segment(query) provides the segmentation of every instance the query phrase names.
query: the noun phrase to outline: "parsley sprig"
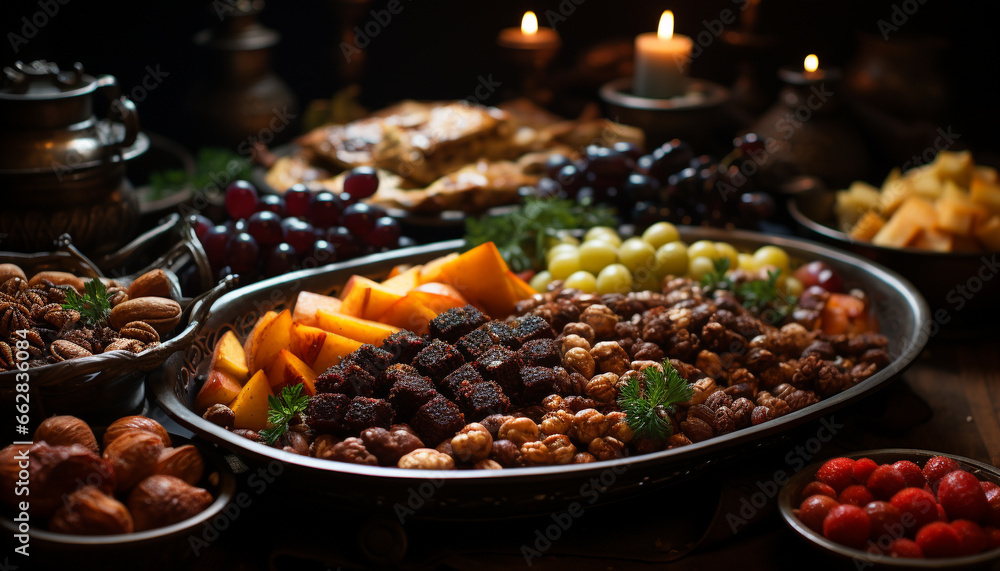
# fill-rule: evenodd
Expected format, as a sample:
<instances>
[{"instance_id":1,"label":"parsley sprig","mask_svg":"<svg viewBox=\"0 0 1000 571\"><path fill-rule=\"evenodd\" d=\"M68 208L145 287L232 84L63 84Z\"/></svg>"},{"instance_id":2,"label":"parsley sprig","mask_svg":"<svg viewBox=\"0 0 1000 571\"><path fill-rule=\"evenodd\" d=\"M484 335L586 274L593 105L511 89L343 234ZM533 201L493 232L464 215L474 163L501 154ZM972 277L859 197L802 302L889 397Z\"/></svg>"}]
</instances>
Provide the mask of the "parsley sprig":
<instances>
[{"instance_id":1,"label":"parsley sprig","mask_svg":"<svg viewBox=\"0 0 1000 571\"><path fill-rule=\"evenodd\" d=\"M268 396L268 403L269 407L267 418L271 427L261 431L260 434L268 444L272 444L288 430L289 422L297 415L304 412L308 406L309 396L302 394L302 384L283 387L279 396Z\"/></svg>"},{"instance_id":2,"label":"parsley sprig","mask_svg":"<svg viewBox=\"0 0 1000 571\"><path fill-rule=\"evenodd\" d=\"M80 313L82 319L87 325L95 326L105 322L108 318L111 309L110 298L105 285L98 279L91 279L85 286L85 293L81 296L76 290L71 288L67 290L66 299L62 306L64 310L74 310Z\"/></svg>"},{"instance_id":3,"label":"parsley sprig","mask_svg":"<svg viewBox=\"0 0 1000 571\"><path fill-rule=\"evenodd\" d=\"M495 243L503 258L514 272L544 268L548 240L556 236L562 230L617 225L614 209L602 206L584 207L571 200L548 197L527 197L519 207L507 213L480 219L470 218L466 220L466 242L470 248L491 241Z\"/></svg>"},{"instance_id":4,"label":"parsley sprig","mask_svg":"<svg viewBox=\"0 0 1000 571\"><path fill-rule=\"evenodd\" d=\"M672 432L671 424L667 418L669 414L675 412L675 405L690 400L694 395L694 390L677 372L667 359L662 362L663 371L651 366L643 369L642 376L632 378L621 388L618 400L619 407L626 413L626 421L636 435L662 441L670 437Z\"/></svg>"},{"instance_id":5,"label":"parsley sprig","mask_svg":"<svg viewBox=\"0 0 1000 571\"><path fill-rule=\"evenodd\" d=\"M752 280L736 283L727 274L730 268L730 262L727 256L713 262L714 270L702 276L701 284L707 288L728 290L733 292L737 299L748 309L756 315L760 316L769 310L774 313L768 319L774 323L780 323L791 313L797 302L797 297L782 295L777 288L777 281L782 273L780 269L767 270L767 280Z\"/></svg>"}]
</instances>

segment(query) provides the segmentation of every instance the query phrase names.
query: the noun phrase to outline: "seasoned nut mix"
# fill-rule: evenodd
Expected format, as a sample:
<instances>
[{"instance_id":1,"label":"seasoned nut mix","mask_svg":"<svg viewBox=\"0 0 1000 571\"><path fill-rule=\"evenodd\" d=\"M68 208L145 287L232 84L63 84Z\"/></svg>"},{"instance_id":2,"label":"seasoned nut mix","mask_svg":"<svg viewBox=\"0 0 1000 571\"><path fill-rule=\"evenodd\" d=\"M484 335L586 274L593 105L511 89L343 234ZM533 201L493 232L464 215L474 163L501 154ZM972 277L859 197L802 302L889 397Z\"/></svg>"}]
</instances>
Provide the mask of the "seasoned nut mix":
<instances>
[{"instance_id":1,"label":"seasoned nut mix","mask_svg":"<svg viewBox=\"0 0 1000 571\"><path fill-rule=\"evenodd\" d=\"M588 380L594 375L596 365L593 356L586 350L581 347L575 347L566 352L563 358L563 366L571 373L578 373Z\"/></svg>"},{"instance_id":2,"label":"seasoned nut mix","mask_svg":"<svg viewBox=\"0 0 1000 571\"><path fill-rule=\"evenodd\" d=\"M55 340L50 347L50 352L56 361L61 361L84 357L88 357L93 354L88 350L75 343L65 340Z\"/></svg>"},{"instance_id":3,"label":"seasoned nut mix","mask_svg":"<svg viewBox=\"0 0 1000 571\"><path fill-rule=\"evenodd\" d=\"M539 427L542 435L549 436L554 435L567 434L570 429L573 425L574 419L574 413L565 410L561 410L550 413L547 413L543 418Z\"/></svg>"},{"instance_id":4,"label":"seasoned nut mix","mask_svg":"<svg viewBox=\"0 0 1000 571\"><path fill-rule=\"evenodd\" d=\"M686 436L693 442L700 442L714 436L714 431L711 425L698 418L692 418L685 421L680 424L681 429Z\"/></svg>"},{"instance_id":5,"label":"seasoned nut mix","mask_svg":"<svg viewBox=\"0 0 1000 571\"><path fill-rule=\"evenodd\" d=\"M595 362L597 371L603 373L613 373L619 376L625 374L630 368L631 362L627 353L617 342L610 341L606 341L597 344L592 348L590 353Z\"/></svg>"},{"instance_id":6,"label":"seasoned nut mix","mask_svg":"<svg viewBox=\"0 0 1000 571\"><path fill-rule=\"evenodd\" d=\"M624 444L613 437L604 437L600 438L596 438L589 443L588 452L594 456L597 460L601 461L617 459L623 457Z\"/></svg>"},{"instance_id":7,"label":"seasoned nut mix","mask_svg":"<svg viewBox=\"0 0 1000 571\"><path fill-rule=\"evenodd\" d=\"M473 469L499 470L503 468L499 463L491 459L486 459L478 462L473 465Z\"/></svg>"},{"instance_id":8,"label":"seasoned nut mix","mask_svg":"<svg viewBox=\"0 0 1000 571\"><path fill-rule=\"evenodd\" d=\"M593 439L603 436L608 429L609 423L604 414L592 408L588 408L577 412L574 418L573 425L570 430L569 435L576 443L583 447L587 447Z\"/></svg>"},{"instance_id":9,"label":"seasoned nut mix","mask_svg":"<svg viewBox=\"0 0 1000 571\"><path fill-rule=\"evenodd\" d=\"M397 465L400 458L406 454L424 446L423 442L413 433L398 425L394 425L390 430L378 427L374 428L369 428L363 431L361 437L367 450L377 457L381 465L392 466Z\"/></svg>"},{"instance_id":10,"label":"seasoned nut mix","mask_svg":"<svg viewBox=\"0 0 1000 571\"><path fill-rule=\"evenodd\" d=\"M521 446L518 461L519 465L524 466L536 466L547 465L551 463L550 454L547 446L542 442L535 441L533 442L526 442Z\"/></svg>"},{"instance_id":11,"label":"seasoned nut mix","mask_svg":"<svg viewBox=\"0 0 1000 571\"><path fill-rule=\"evenodd\" d=\"M504 439L494 440L491 452L490 458L504 467L511 467L516 465L518 457L520 453L520 447L509 440Z\"/></svg>"},{"instance_id":12,"label":"seasoned nut mix","mask_svg":"<svg viewBox=\"0 0 1000 571\"><path fill-rule=\"evenodd\" d=\"M119 330L127 324L134 321L142 321L148 323L162 336L167 334L179 324L181 313L180 305L175 301L171 299L156 297L140 297L142 298L131 299L114 307L111 311L109 317L109 322L115 329Z\"/></svg>"},{"instance_id":13,"label":"seasoned nut mix","mask_svg":"<svg viewBox=\"0 0 1000 571\"><path fill-rule=\"evenodd\" d=\"M591 454L587 452L577 452L573 457L571 461L572 464L590 463L596 461L596 458Z\"/></svg>"},{"instance_id":14,"label":"seasoned nut mix","mask_svg":"<svg viewBox=\"0 0 1000 571\"><path fill-rule=\"evenodd\" d=\"M452 448L454 457L463 462L477 462L488 458L492 449L493 439L487 429L478 423L472 423L463 428L451 441Z\"/></svg>"},{"instance_id":15,"label":"seasoned nut mix","mask_svg":"<svg viewBox=\"0 0 1000 571\"><path fill-rule=\"evenodd\" d=\"M543 443L548 449L551 463L556 465L569 464L578 450L576 448L565 434L554 434L544 439Z\"/></svg>"},{"instance_id":16,"label":"seasoned nut mix","mask_svg":"<svg viewBox=\"0 0 1000 571\"><path fill-rule=\"evenodd\" d=\"M142 321L134 321L126 324L120 329L119 334L122 338L134 339L144 343L160 342L160 337L156 330L152 325Z\"/></svg>"},{"instance_id":17,"label":"seasoned nut mix","mask_svg":"<svg viewBox=\"0 0 1000 571\"><path fill-rule=\"evenodd\" d=\"M360 438L350 437L332 446L326 458L330 460L374 466L378 464L377 458L366 449L364 443Z\"/></svg>"},{"instance_id":18,"label":"seasoned nut mix","mask_svg":"<svg viewBox=\"0 0 1000 571\"><path fill-rule=\"evenodd\" d=\"M591 348L591 342L580 336L575 334L571 334L562 338L560 342L560 348L563 355L572 349L577 348L581 348L589 352Z\"/></svg>"},{"instance_id":19,"label":"seasoned nut mix","mask_svg":"<svg viewBox=\"0 0 1000 571\"><path fill-rule=\"evenodd\" d=\"M309 451L311 456L322 459L330 459L333 455L333 447L340 442L340 438L327 434L317 436L310 446L310 450Z\"/></svg>"},{"instance_id":20,"label":"seasoned nut mix","mask_svg":"<svg viewBox=\"0 0 1000 571\"><path fill-rule=\"evenodd\" d=\"M587 348L595 342L595 331L588 323L573 322L565 325L562 330L562 335L566 338L575 336L581 338L587 342L588 346Z\"/></svg>"},{"instance_id":21,"label":"seasoned nut mix","mask_svg":"<svg viewBox=\"0 0 1000 571\"><path fill-rule=\"evenodd\" d=\"M499 439L508 440L519 447L526 442L538 441L539 437L539 429L537 424L529 418L523 417L510 419L501 426L498 433Z\"/></svg>"},{"instance_id":22,"label":"seasoned nut mix","mask_svg":"<svg viewBox=\"0 0 1000 571\"><path fill-rule=\"evenodd\" d=\"M619 380L618 374L611 372L607 372L602 374L594 376L588 383L584 392L586 396L601 404L609 404L614 402L618 394L616 387Z\"/></svg>"},{"instance_id":23,"label":"seasoned nut mix","mask_svg":"<svg viewBox=\"0 0 1000 571\"><path fill-rule=\"evenodd\" d=\"M399 459L398 468L409 469L440 470L450 470L454 469L454 461L452 457L436 450L425 448L421 448L410 452Z\"/></svg>"}]
</instances>

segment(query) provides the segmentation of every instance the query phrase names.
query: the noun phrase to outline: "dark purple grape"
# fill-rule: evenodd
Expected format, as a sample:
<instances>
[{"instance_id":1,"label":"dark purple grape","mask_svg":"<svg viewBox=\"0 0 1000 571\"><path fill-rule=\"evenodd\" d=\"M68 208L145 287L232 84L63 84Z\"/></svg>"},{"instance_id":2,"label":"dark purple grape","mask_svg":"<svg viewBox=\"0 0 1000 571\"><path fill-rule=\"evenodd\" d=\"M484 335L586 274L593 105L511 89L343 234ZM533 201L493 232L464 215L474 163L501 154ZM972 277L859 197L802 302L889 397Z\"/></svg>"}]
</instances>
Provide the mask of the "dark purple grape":
<instances>
[{"instance_id":1,"label":"dark purple grape","mask_svg":"<svg viewBox=\"0 0 1000 571\"><path fill-rule=\"evenodd\" d=\"M251 277L255 274L257 266L260 250L257 241L249 234L245 232L241 232L232 236L227 245L226 260L234 272L242 276Z\"/></svg>"},{"instance_id":2,"label":"dark purple grape","mask_svg":"<svg viewBox=\"0 0 1000 571\"><path fill-rule=\"evenodd\" d=\"M555 180L560 184L562 188L566 193L568 197L573 198L579 190L585 183L585 176L574 164L570 164L563 167L558 173Z\"/></svg>"},{"instance_id":3,"label":"dark purple grape","mask_svg":"<svg viewBox=\"0 0 1000 571\"><path fill-rule=\"evenodd\" d=\"M660 181L666 180L672 175L688 167L690 162L695 157L688 143L675 139L665 144L653 151L651 162L642 161L645 173Z\"/></svg>"},{"instance_id":4,"label":"dark purple grape","mask_svg":"<svg viewBox=\"0 0 1000 571\"><path fill-rule=\"evenodd\" d=\"M625 155L634 161L637 161L643 154L643 150L633 143L622 141L615 143L612 148L616 151Z\"/></svg>"},{"instance_id":5,"label":"dark purple grape","mask_svg":"<svg viewBox=\"0 0 1000 571\"><path fill-rule=\"evenodd\" d=\"M592 206L597 203L597 194L594 188L586 185L579 190L576 196L576 202L580 205L585 207Z\"/></svg>"},{"instance_id":6,"label":"dark purple grape","mask_svg":"<svg viewBox=\"0 0 1000 571\"><path fill-rule=\"evenodd\" d=\"M225 207L230 217L234 219L247 218L257 210L258 194L257 190L250 182L243 180L238 180L229 184L225 191Z\"/></svg>"},{"instance_id":7,"label":"dark purple grape","mask_svg":"<svg viewBox=\"0 0 1000 571\"><path fill-rule=\"evenodd\" d=\"M773 217L775 210L775 203L772 196L764 193L753 192L751 193L745 193L740 196L739 207L740 215L743 220L751 225Z\"/></svg>"},{"instance_id":8,"label":"dark purple grape","mask_svg":"<svg viewBox=\"0 0 1000 571\"><path fill-rule=\"evenodd\" d=\"M338 196L328 191L323 191L313 195L310 205L307 218L313 225L319 228L328 228L339 223L340 218L343 206Z\"/></svg>"},{"instance_id":9,"label":"dark purple grape","mask_svg":"<svg viewBox=\"0 0 1000 571\"><path fill-rule=\"evenodd\" d=\"M394 248L398 246L401 233L401 229L398 221L393 218L384 215L376 220L373 227L364 237L365 241L371 245L380 248Z\"/></svg>"},{"instance_id":10,"label":"dark purple grape","mask_svg":"<svg viewBox=\"0 0 1000 571\"><path fill-rule=\"evenodd\" d=\"M285 202L281 196L272 194L267 194L259 197L257 211L269 211L278 215L279 217L284 216Z\"/></svg>"},{"instance_id":11,"label":"dark purple grape","mask_svg":"<svg viewBox=\"0 0 1000 571\"><path fill-rule=\"evenodd\" d=\"M341 226L336 226L328 229L326 236L326 241L333 245L337 251L339 260L344 260L356 257L359 249L358 242L354 235L348 229Z\"/></svg>"},{"instance_id":12,"label":"dark purple grape","mask_svg":"<svg viewBox=\"0 0 1000 571\"><path fill-rule=\"evenodd\" d=\"M563 197L563 190L560 184L555 180L547 177L543 177L537 182L535 188L535 195L541 197Z\"/></svg>"},{"instance_id":13,"label":"dark purple grape","mask_svg":"<svg viewBox=\"0 0 1000 571\"><path fill-rule=\"evenodd\" d=\"M220 268L226 264L226 252L227 244L231 236L230 229L223 225L218 225L209 229L206 233L202 243L205 252L210 263L213 268Z\"/></svg>"},{"instance_id":14,"label":"dark purple grape","mask_svg":"<svg viewBox=\"0 0 1000 571\"><path fill-rule=\"evenodd\" d=\"M647 175L637 173L633 173L628 178L623 188L623 193L633 201L648 201L655 200L658 196L660 185L658 181Z\"/></svg>"},{"instance_id":15,"label":"dark purple grape","mask_svg":"<svg viewBox=\"0 0 1000 571\"><path fill-rule=\"evenodd\" d=\"M233 219L227 220L224 224L231 233L235 233L246 232L248 228L248 224L246 219L240 218L242 219Z\"/></svg>"},{"instance_id":16,"label":"dark purple grape","mask_svg":"<svg viewBox=\"0 0 1000 571\"><path fill-rule=\"evenodd\" d=\"M562 168L568 165L572 165L573 161L567 156L560 154L553 154L548 157L545 165L546 175L552 178L557 178L558 174Z\"/></svg>"},{"instance_id":17,"label":"dark purple grape","mask_svg":"<svg viewBox=\"0 0 1000 571\"><path fill-rule=\"evenodd\" d=\"M365 203L357 203L351 205L344 209L342 216L342 225L357 236L365 236L373 227L377 219L384 215L384 211Z\"/></svg>"},{"instance_id":18,"label":"dark purple grape","mask_svg":"<svg viewBox=\"0 0 1000 571\"><path fill-rule=\"evenodd\" d=\"M289 272L293 270L297 267L298 257L296 250L289 244L283 242L267 250L264 259L264 272L266 276L271 277Z\"/></svg>"},{"instance_id":19,"label":"dark purple grape","mask_svg":"<svg viewBox=\"0 0 1000 571\"><path fill-rule=\"evenodd\" d=\"M318 239L313 244L307 255L307 259L311 259L311 263L306 264L306 267L316 267L340 261L339 253L335 245L323 239Z\"/></svg>"},{"instance_id":20,"label":"dark purple grape","mask_svg":"<svg viewBox=\"0 0 1000 571\"><path fill-rule=\"evenodd\" d=\"M281 224L281 218L275 213L271 211L259 211L250 216L247 222L247 232L254 237L260 246L265 248L276 245L284 240L284 231Z\"/></svg>"},{"instance_id":21,"label":"dark purple grape","mask_svg":"<svg viewBox=\"0 0 1000 571\"><path fill-rule=\"evenodd\" d=\"M287 190L284 197L285 201L285 215L303 217L307 215L312 197L312 192L303 184L295 184Z\"/></svg>"},{"instance_id":22,"label":"dark purple grape","mask_svg":"<svg viewBox=\"0 0 1000 571\"><path fill-rule=\"evenodd\" d=\"M314 227L310 223L294 218L286 218L282 222L286 242L290 245L298 252L307 252L316 239L316 235Z\"/></svg>"},{"instance_id":23,"label":"dark purple grape","mask_svg":"<svg viewBox=\"0 0 1000 571\"><path fill-rule=\"evenodd\" d=\"M339 197L343 206L345 207L351 204L358 202L359 200L346 192L339 193Z\"/></svg>"},{"instance_id":24,"label":"dark purple grape","mask_svg":"<svg viewBox=\"0 0 1000 571\"><path fill-rule=\"evenodd\" d=\"M357 199L363 199L374 195L378 188L379 182L377 173L372 167L357 167L350 172L344 179L344 191Z\"/></svg>"},{"instance_id":25,"label":"dark purple grape","mask_svg":"<svg viewBox=\"0 0 1000 571\"><path fill-rule=\"evenodd\" d=\"M622 184L635 167L634 161L628 156L611 148L594 145L590 145L586 147L584 156L587 163L585 170L589 180L597 181L606 186L615 186L615 183Z\"/></svg>"},{"instance_id":26,"label":"dark purple grape","mask_svg":"<svg viewBox=\"0 0 1000 571\"><path fill-rule=\"evenodd\" d=\"M214 225L213 221L202 215L195 215L194 230L199 241L203 241L205 235Z\"/></svg>"}]
</instances>

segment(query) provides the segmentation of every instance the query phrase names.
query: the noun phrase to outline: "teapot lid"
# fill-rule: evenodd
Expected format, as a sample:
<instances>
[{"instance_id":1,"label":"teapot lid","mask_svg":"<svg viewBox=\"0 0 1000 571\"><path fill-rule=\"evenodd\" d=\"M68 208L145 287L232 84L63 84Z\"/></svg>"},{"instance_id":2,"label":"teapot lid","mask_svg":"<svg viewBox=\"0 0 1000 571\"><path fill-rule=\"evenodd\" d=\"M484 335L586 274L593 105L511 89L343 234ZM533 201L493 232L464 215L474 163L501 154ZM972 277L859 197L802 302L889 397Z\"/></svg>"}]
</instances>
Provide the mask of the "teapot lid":
<instances>
[{"instance_id":1,"label":"teapot lid","mask_svg":"<svg viewBox=\"0 0 1000 571\"><path fill-rule=\"evenodd\" d=\"M0 84L0 100L47 100L74 97L92 93L98 87L98 80L92 76L85 74L81 63L77 62L68 70L61 70L57 64L42 59L28 63L18 61L11 67L4 67L3 80Z\"/></svg>"}]
</instances>

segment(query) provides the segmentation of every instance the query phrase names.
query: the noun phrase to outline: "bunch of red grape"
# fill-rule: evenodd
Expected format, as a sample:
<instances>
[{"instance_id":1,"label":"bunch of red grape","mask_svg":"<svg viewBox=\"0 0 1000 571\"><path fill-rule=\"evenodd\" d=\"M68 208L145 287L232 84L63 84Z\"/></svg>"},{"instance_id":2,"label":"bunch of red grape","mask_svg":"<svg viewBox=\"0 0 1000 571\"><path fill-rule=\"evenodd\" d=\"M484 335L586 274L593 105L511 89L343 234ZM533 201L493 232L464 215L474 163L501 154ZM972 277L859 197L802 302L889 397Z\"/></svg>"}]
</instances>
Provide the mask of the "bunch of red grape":
<instances>
[{"instance_id":1,"label":"bunch of red grape","mask_svg":"<svg viewBox=\"0 0 1000 571\"><path fill-rule=\"evenodd\" d=\"M310 268L414 244L413 240L402 236L399 222L387 215L384 209L360 201L375 194L379 180L373 168L359 167L350 172L345 179L343 192L313 191L301 184L291 186L283 196L259 194L252 183L242 180L233 182L225 189L225 207L230 219L216 226L207 217L199 216L196 231L214 272L221 277L230 273L239 274L244 281L279 275L301 268Z\"/></svg>"}]
</instances>

